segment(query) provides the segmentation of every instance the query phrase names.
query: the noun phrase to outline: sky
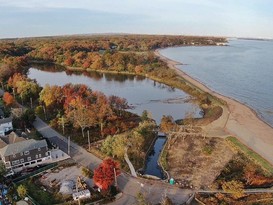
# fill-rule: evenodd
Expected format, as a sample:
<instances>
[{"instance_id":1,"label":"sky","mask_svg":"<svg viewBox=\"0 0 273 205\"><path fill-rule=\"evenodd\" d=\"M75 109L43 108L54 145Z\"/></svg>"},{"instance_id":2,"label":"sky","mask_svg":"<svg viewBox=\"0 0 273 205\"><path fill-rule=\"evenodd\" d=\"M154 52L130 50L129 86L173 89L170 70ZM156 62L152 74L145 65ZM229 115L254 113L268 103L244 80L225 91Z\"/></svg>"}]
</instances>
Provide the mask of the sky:
<instances>
[{"instance_id":1,"label":"sky","mask_svg":"<svg viewBox=\"0 0 273 205\"><path fill-rule=\"evenodd\" d=\"M273 38L273 0L0 0L0 38L30 37L35 36L69 35L76 34L111 33L163 34L180 35L201 35L236 37Z\"/></svg>"}]
</instances>

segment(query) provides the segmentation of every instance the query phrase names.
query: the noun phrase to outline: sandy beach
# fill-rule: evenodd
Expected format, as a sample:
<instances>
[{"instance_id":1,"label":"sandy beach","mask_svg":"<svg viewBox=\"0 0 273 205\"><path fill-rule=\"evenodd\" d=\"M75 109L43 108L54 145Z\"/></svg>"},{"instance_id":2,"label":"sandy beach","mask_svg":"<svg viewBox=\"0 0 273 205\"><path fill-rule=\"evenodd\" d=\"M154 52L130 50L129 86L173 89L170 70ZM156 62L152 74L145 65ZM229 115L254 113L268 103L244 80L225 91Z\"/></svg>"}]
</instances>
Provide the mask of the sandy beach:
<instances>
[{"instance_id":1,"label":"sandy beach","mask_svg":"<svg viewBox=\"0 0 273 205\"><path fill-rule=\"evenodd\" d=\"M273 165L273 128L259 118L256 113L252 109L245 105L229 97L224 96L220 94L209 89L207 86L196 80L179 69L175 67L183 62L177 62L167 58L165 56L161 55L159 50L155 50L155 54L167 63L170 68L175 70L180 76L190 83L198 87L204 91L209 93L223 100L227 103L227 106L223 106L223 113L221 117L207 126L204 127L205 132L210 136L215 137L220 137L233 136L237 137L240 141L259 154L263 157Z\"/></svg>"}]
</instances>

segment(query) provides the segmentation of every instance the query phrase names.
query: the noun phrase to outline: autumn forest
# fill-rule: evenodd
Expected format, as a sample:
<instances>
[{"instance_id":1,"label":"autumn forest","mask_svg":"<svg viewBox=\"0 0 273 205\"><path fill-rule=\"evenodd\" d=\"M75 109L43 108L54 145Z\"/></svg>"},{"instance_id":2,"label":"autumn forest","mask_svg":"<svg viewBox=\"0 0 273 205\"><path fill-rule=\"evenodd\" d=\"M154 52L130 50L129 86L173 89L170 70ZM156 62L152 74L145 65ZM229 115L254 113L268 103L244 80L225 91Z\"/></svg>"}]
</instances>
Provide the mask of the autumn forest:
<instances>
[{"instance_id":1,"label":"autumn forest","mask_svg":"<svg viewBox=\"0 0 273 205\"><path fill-rule=\"evenodd\" d=\"M92 35L86 36L49 37L0 40L0 73L1 87L7 91L3 99L6 105L10 107L17 102L28 107L28 113L36 114L46 121L53 127L64 134L69 133L74 141L82 145L87 144L86 135L90 133L92 142L109 137L101 146L101 152L108 156L122 159L124 154L124 146L128 145L128 140L134 144L134 149L129 150L135 164L139 167L143 166L143 157L154 137L153 131L156 125L144 112L142 117L131 113L126 99L115 96L108 96L84 85L73 85L68 83L64 86L46 86L42 88L35 81L26 77L29 68L33 63L58 65L70 72L76 71L81 72L95 71L102 72L124 73L144 76L184 90L207 104L208 99L207 95L190 86L161 60L153 53L157 49L170 46L209 45L214 45L218 42L225 42L225 38L184 36L127 35ZM20 127L30 126L35 117L28 118L24 113L19 114L12 113L16 117L15 121L20 122L24 119L26 123L16 123ZM118 136L112 138L113 134Z\"/></svg>"}]
</instances>

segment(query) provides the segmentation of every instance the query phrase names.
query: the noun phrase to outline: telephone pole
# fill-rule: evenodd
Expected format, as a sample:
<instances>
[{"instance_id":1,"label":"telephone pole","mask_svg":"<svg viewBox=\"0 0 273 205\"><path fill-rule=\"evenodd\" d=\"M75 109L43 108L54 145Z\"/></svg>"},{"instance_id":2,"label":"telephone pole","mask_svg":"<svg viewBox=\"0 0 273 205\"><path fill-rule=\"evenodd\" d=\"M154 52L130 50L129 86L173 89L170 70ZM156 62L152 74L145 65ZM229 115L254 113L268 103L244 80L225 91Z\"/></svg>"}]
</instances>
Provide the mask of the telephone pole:
<instances>
[{"instance_id":1,"label":"telephone pole","mask_svg":"<svg viewBox=\"0 0 273 205\"><path fill-rule=\"evenodd\" d=\"M65 134L64 125L64 117L62 115L62 124L63 132L63 136Z\"/></svg>"},{"instance_id":2,"label":"telephone pole","mask_svg":"<svg viewBox=\"0 0 273 205\"><path fill-rule=\"evenodd\" d=\"M88 139L89 151L91 150L90 139L90 137L89 130L87 131L88 137Z\"/></svg>"},{"instance_id":3,"label":"telephone pole","mask_svg":"<svg viewBox=\"0 0 273 205\"><path fill-rule=\"evenodd\" d=\"M47 120L46 110L45 105L42 106L43 108L45 120Z\"/></svg>"},{"instance_id":4,"label":"telephone pole","mask_svg":"<svg viewBox=\"0 0 273 205\"><path fill-rule=\"evenodd\" d=\"M114 171L115 183L115 187L117 187L117 182L116 169L114 167Z\"/></svg>"},{"instance_id":5,"label":"telephone pole","mask_svg":"<svg viewBox=\"0 0 273 205\"><path fill-rule=\"evenodd\" d=\"M68 154L70 157L70 136L68 136Z\"/></svg>"},{"instance_id":6,"label":"telephone pole","mask_svg":"<svg viewBox=\"0 0 273 205\"><path fill-rule=\"evenodd\" d=\"M32 97L30 97L30 104L32 110L33 104Z\"/></svg>"}]
</instances>

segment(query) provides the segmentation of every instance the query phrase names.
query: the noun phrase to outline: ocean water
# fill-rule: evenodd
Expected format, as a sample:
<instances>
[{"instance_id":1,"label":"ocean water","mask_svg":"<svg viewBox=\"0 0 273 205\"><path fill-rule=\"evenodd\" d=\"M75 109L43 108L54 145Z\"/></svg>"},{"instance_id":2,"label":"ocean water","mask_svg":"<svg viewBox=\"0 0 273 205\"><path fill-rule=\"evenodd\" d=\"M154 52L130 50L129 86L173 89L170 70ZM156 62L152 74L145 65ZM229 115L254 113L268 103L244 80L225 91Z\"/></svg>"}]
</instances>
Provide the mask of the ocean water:
<instances>
[{"instance_id":1,"label":"ocean water","mask_svg":"<svg viewBox=\"0 0 273 205\"><path fill-rule=\"evenodd\" d=\"M191 47L177 47L160 50L160 53L165 56L176 61L183 63L184 64L177 67L191 76L203 83L211 89L226 96L228 96L239 101L255 110L259 117L272 126L273 126L273 41L249 40L244 40L230 39L227 46Z\"/></svg>"}]
</instances>

